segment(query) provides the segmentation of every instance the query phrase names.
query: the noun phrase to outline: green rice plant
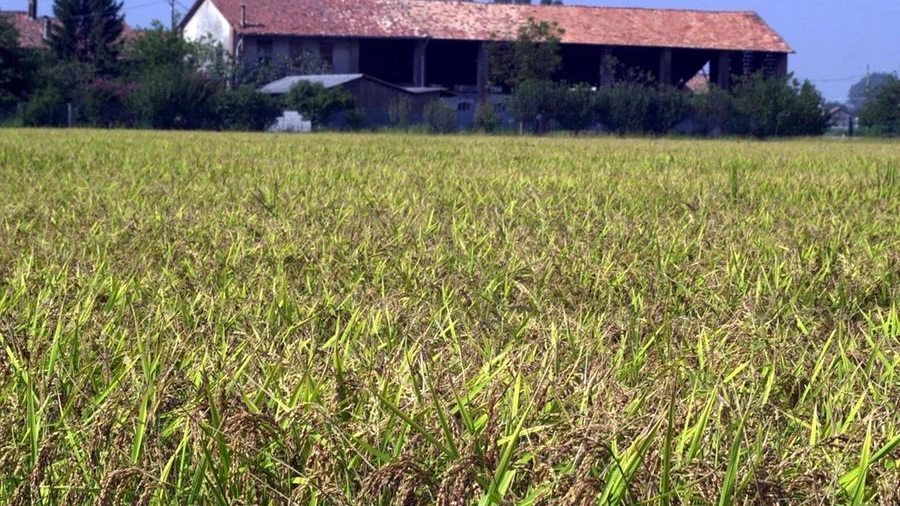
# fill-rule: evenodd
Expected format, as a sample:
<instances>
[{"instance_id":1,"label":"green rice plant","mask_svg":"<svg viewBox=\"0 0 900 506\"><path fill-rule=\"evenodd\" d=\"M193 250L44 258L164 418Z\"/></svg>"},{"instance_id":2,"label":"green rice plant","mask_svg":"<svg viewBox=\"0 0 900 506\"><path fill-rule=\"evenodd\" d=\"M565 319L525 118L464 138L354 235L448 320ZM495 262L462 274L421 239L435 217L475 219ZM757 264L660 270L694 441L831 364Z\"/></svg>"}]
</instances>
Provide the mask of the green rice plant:
<instances>
[{"instance_id":1,"label":"green rice plant","mask_svg":"<svg viewBox=\"0 0 900 506\"><path fill-rule=\"evenodd\" d=\"M895 143L802 141L758 143L658 139L423 137L399 135L278 136L247 134L6 130L0 141L0 503L23 504L528 504L897 503L898 419L900 209L892 167L900 164Z\"/></svg>"}]
</instances>

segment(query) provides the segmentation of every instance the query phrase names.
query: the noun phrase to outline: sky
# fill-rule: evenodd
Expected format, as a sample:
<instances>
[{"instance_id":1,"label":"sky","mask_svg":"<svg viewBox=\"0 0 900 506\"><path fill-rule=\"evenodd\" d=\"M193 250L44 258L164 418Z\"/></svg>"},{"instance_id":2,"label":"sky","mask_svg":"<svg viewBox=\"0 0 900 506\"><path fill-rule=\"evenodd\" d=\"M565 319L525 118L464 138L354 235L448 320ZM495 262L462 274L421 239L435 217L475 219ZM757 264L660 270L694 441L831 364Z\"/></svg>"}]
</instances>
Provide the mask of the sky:
<instances>
[{"instance_id":1,"label":"sky","mask_svg":"<svg viewBox=\"0 0 900 506\"><path fill-rule=\"evenodd\" d=\"M873 72L900 72L900 0L636 0L566 0L568 4L634 7L756 11L796 52L789 56L789 69L797 78L811 80L827 100L845 101L849 87L866 75L867 67ZM168 23L170 16L170 0L124 0L124 11L127 23L135 27L147 27L155 19ZM0 0L0 10L27 10L27 0ZM39 15L51 15L52 0L38 0ZM183 14L189 7L193 0L175 0L176 9Z\"/></svg>"}]
</instances>

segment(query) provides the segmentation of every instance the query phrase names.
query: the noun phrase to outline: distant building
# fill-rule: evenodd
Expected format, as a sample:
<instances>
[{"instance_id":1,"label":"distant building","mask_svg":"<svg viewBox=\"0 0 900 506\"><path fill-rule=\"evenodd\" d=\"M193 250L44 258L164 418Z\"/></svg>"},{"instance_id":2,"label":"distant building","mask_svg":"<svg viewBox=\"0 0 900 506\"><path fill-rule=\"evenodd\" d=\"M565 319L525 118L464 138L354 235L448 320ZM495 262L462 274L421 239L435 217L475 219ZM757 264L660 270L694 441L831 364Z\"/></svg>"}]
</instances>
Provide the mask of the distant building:
<instances>
[{"instance_id":1,"label":"distant building","mask_svg":"<svg viewBox=\"0 0 900 506\"><path fill-rule=\"evenodd\" d=\"M52 24L55 22L51 17L37 15L37 0L29 0L27 11L4 11L0 10L0 17L4 17L12 23L19 35L19 46L32 49L46 48Z\"/></svg>"},{"instance_id":2,"label":"distant building","mask_svg":"<svg viewBox=\"0 0 900 506\"><path fill-rule=\"evenodd\" d=\"M830 116L829 127L834 130L843 131L849 131L852 123L855 127L855 116L843 106L838 106L830 109L829 112Z\"/></svg>"},{"instance_id":3,"label":"distant building","mask_svg":"<svg viewBox=\"0 0 900 506\"><path fill-rule=\"evenodd\" d=\"M19 36L19 47L31 49L45 49L49 47L48 42L52 27L58 23L56 19L46 16L37 16L38 6L37 0L29 0L27 11L6 11L0 10L0 16L9 20L15 28ZM126 39L131 38L136 32L126 23L123 27L121 38Z\"/></svg>"},{"instance_id":4,"label":"distant building","mask_svg":"<svg viewBox=\"0 0 900 506\"><path fill-rule=\"evenodd\" d=\"M602 85L614 80L613 63L651 74L658 82L682 86L702 69L709 68L709 81L727 89L731 76L761 70L771 77L786 75L790 47L755 12L740 12L501 4L435 0L196 0L179 25L185 38L192 40L207 37L222 44L238 61L250 67L281 57L291 59L311 54L323 61L335 74L364 74L380 81L404 87L433 87L485 97L488 91L489 64L486 44L493 40L513 38L528 19L558 23L565 31L561 39L562 66L558 77L567 81Z\"/></svg>"}]
</instances>

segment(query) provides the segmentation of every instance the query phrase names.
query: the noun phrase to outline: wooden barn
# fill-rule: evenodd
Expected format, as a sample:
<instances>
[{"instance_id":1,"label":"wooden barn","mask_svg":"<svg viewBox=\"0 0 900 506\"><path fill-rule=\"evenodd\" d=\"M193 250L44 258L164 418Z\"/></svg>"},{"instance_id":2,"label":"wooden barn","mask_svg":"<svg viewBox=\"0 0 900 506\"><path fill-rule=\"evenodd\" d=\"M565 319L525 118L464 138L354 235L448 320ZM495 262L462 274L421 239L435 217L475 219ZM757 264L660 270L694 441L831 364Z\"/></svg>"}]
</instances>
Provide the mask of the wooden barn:
<instances>
[{"instance_id":1,"label":"wooden barn","mask_svg":"<svg viewBox=\"0 0 900 506\"><path fill-rule=\"evenodd\" d=\"M180 25L185 38L194 40L206 37L219 42L245 65L254 66L278 57L291 58L314 54L336 74L363 74L401 86L439 87L451 90L483 94L488 84L488 52L485 45L493 40L514 38L519 28L531 19L556 23L566 31L561 39L562 69L558 77L569 82L604 84L613 80L612 61L622 67L651 73L660 83L682 86L702 69L706 69L712 83L728 88L731 75L763 70L772 77L787 74L787 56L793 49L754 12L745 12L502 4L438 0L196 0Z\"/></svg>"}]
</instances>

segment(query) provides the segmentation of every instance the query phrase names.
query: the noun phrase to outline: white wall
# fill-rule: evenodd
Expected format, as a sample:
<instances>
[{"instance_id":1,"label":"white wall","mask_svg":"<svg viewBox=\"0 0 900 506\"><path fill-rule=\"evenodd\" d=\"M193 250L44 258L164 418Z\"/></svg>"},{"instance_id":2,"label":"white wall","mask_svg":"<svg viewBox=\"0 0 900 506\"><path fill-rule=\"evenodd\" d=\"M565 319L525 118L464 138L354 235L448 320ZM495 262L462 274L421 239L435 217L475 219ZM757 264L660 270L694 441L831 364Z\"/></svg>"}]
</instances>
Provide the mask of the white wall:
<instances>
[{"instance_id":1,"label":"white wall","mask_svg":"<svg viewBox=\"0 0 900 506\"><path fill-rule=\"evenodd\" d=\"M214 6L210 0L205 0L190 19L185 24L183 30L183 36L186 40L195 41L205 37L210 37L213 41L221 43L225 50L231 53L234 49L232 28L222 13Z\"/></svg>"}]
</instances>

